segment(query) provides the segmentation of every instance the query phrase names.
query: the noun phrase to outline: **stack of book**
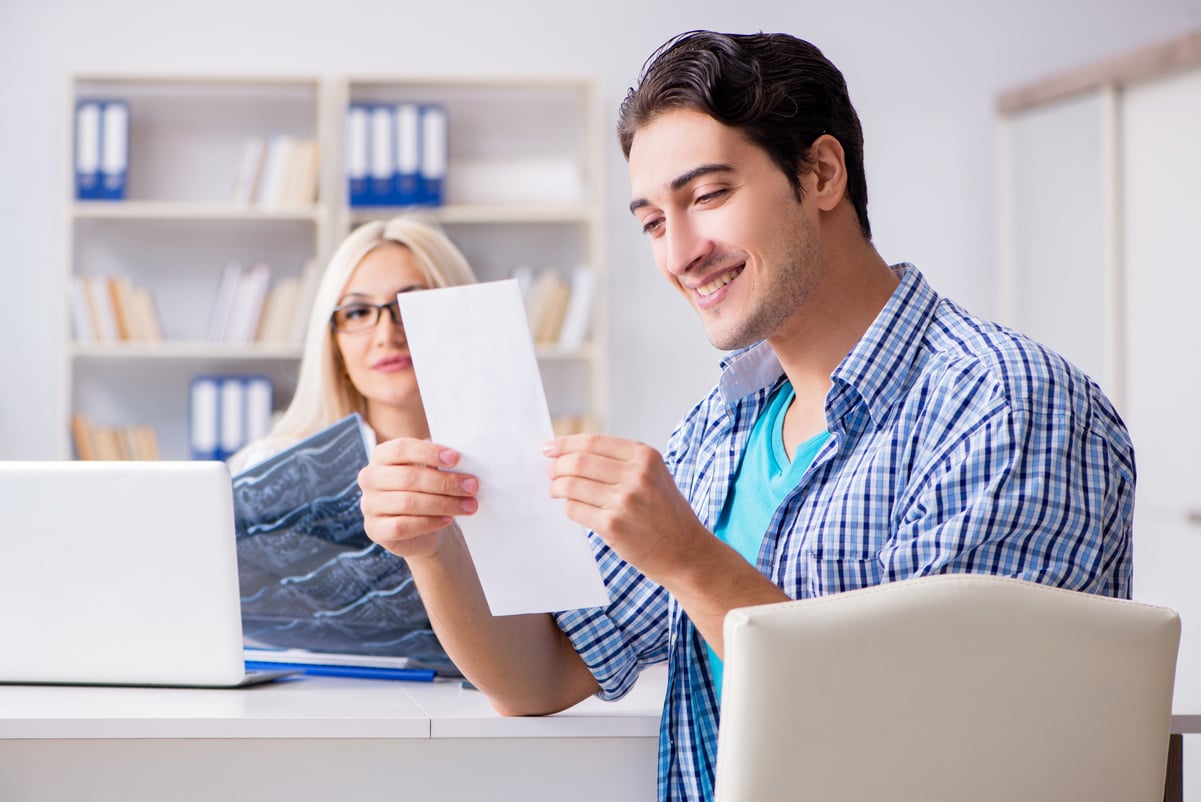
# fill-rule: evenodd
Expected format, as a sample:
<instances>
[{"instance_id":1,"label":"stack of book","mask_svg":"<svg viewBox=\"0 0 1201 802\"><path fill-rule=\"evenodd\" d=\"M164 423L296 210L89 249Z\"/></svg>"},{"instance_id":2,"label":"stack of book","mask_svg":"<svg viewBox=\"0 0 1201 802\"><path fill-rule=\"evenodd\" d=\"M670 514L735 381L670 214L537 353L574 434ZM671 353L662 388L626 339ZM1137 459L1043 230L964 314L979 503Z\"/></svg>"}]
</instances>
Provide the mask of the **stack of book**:
<instances>
[{"instance_id":1,"label":"stack of book","mask_svg":"<svg viewBox=\"0 0 1201 802\"><path fill-rule=\"evenodd\" d=\"M553 347L569 351L582 347L587 339L591 314L593 273L583 265L575 269L568 281L558 270L547 268L536 273L526 268L519 268L514 272L522 292L531 334L536 346Z\"/></svg>"},{"instance_id":2,"label":"stack of book","mask_svg":"<svg viewBox=\"0 0 1201 802\"><path fill-rule=\"evenodd\" d=\"M355 103L348 108L346 123L346 165L350 206L403 206L416 205L435 206L443 204L449 150L447 113L444 106L436 104L405 103L391 105Z\"/></svg>"},{"instance_id":3,"label":"stack of book","mask_svg":"<svg viewBox=\"0 0 1201 802\"><path fill-rule=\"evenodd\" d=\"M316 286L320 278L320 272L315 260L308 260L300 276L282 276L272 284L272 271L269 265L259 262L246 269L238 262L229 262L223 271L205 340L215 343L242 344L255 342L275 344L300 344L303 339Z\"/></svg>"},{"instance_id":4,"label":"stack of book","mask_svg":"<svg viewBox=\"0 0 1201 802\"><path fill-rule=\"evenodd\" d=\"M148 289L134 285L126 276L74 275L68 287L72 323L76 339L82 342L159 342L163 339L159 319L153 298Z\"/></svg>"},{"instance_id":5,"label":"stack of book","mask_svg":"<svg viewBox=\"0 0 1201 802\"><path fill-rule=\"evenodd\" d=\"M271 209L310 205L316 201L319 167L317 142L310 138L299 138L287 135L276 135L269 137L251 137L245 141L229 200L235 204Z\"/></svg>"},{"instance_id":6,"label":"stack of book","mask_svg":"<svg viewBox=\"0 0 1201 802\"><path fill-rule=\"evenodd\" d=\"M96 426L83 414L75 414L71 421L72 436L76 457L81 460L160 460L160 453L154 429L148 425L116 426Z\"/></svg>"}]
</instances>

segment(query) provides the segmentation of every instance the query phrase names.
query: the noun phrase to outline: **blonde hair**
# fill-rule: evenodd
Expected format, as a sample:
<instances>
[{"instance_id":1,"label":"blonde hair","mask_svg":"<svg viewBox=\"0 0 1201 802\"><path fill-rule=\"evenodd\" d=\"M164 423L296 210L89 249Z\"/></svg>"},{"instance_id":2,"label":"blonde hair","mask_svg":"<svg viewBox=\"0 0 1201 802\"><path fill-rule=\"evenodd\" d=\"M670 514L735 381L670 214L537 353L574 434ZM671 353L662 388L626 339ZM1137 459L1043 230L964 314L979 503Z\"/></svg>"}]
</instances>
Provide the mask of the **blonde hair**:
<instances>
[{"instance_id":1,"label":"blonde hair","mask_svg":"<svg viewBox=\"0 0 1201 802\"><path fill-rule=\"evenodd\" d=\"M278 449L304 438L354 412L365 416L365 399L344 376L340 355L328 320L353 272L368 252L384 243L394 242L410 250L432 287L445 287L476 283L477 279L467 260L433 220L414 215L404 215L363 224L346 237L332 255L314 295L299 372L297 388L290 404L266 438L266 444Z\"/></svg>"}]
</instances>

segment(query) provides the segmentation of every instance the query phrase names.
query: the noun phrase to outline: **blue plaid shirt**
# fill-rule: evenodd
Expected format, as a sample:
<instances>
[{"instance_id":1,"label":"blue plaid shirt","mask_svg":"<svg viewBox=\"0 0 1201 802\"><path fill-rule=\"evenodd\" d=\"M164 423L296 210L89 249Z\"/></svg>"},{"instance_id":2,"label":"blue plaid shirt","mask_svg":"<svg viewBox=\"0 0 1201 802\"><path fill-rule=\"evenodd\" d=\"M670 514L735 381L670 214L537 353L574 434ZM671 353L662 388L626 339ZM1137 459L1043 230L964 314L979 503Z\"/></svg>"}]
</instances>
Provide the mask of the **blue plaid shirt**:
<instances>
[{"instance_id":1,"label":"blue plaid shirt","mask_svg":"<svg viewBox=\"0 0 1201 802\"><path fill-rule=\"evenodd\" d=\"M1121 419L1096 384L1056 354L1011 331L973 317L932 290L914 267L899 265L900 284L874 323L834 372L824 407L830 438L773 516L756 565L792 598L807 598L930 574L968 572L1002 575L1111 596L1130 597L1131 531L1135 475L1132 446ZM659 799L696 800L712 798L719 708L702 639L677 602L592 535L592 544L612 601L608 607L558 613L557 620L600 683L602 698L618 698L630 688L642 666L668 660L669 678L660 735ZM690 412L671 437L663 458L702 523L712 531L722 510L750 431L783 371L765 342L729 356L718 386Z\"/></svg>"}]
</instances>

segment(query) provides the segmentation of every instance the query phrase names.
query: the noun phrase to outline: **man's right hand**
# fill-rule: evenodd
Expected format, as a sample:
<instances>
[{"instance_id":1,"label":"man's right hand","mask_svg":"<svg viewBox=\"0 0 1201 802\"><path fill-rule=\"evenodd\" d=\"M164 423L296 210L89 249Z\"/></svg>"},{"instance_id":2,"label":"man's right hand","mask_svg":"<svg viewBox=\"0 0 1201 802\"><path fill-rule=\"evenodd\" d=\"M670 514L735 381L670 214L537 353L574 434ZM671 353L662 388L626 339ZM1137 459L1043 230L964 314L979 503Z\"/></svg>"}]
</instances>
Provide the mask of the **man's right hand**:
<instances>
[{"instance_id":1,"label":"man's right hand","mask_svg":"<svg viewBox=\"0 0 1201 802\"><path fill-rule=\"evenodd\" d=\"M403 437L381 443L373 449L368 466L360 472L358 479L362 492L361 506L366 533L375 542L396 555L407 558L433 555L441 546L441 533L457 516L473 514L479 506L474 494L479 490L477 477L452 471L461 458L457 451L423 440Z\"/></svg>"}]
</instances>

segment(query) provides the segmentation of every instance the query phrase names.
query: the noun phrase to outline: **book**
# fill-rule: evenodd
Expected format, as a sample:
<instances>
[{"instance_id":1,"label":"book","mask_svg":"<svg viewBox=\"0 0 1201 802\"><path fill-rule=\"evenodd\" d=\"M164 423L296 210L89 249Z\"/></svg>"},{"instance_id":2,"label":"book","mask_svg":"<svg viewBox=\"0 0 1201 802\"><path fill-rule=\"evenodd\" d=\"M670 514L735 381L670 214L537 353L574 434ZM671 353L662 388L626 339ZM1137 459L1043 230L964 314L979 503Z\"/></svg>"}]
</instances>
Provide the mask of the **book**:
<instances>
[{"instance_id":1,"label":"book","mask_svg":"<svg viewBox=\"0 0 1201 802\"><path fill-rule=\"evenodd\" d=\"M222 342L234 344L250 343L254 340L271 276L271 268L266 264L260 262L241 272L233 292L229 315L223 330Z\"/></svg>"},{"instance_id":2,"label":"book","mask_svg":"<svg viewBox=\"0 0 1201 802\"><path fill-rule=\"evenodd\" d=\"M291 158L286 175L286 186L283 193L282 201L285 206L300 206L312 204L316 200L319 165L319 155L316 141L312 139L301 139L296 142L291 153Z\"/></svg>"},{"instance_id":3,"label":"book","mask_svg":"<svg viewBox=\"0 0 1201 802\"><path fill-rule=\"evenodd\" d=\"M90 308L90 303L84 277L77 275L72 275L69 280L68 293L71 321L75 339L80 342L93 342L99 337Z\"/></svg>"},{"instance_id":4,"label":"book","mask_svg":"<svg viewBox=\"0 0 1201 802\"><path fill-rule=\"evenodd\" d=\"M255 136L247 139L244 143L230 197L231 202L238 205L248 205L255 199L266 148L266 138Z\"/></svg>"},{"instance_id":5,"label":"book","mask_svg":"<svg viewBox=\"0 0 1201 802\"><path fill-rule=\"evenodd\" d=\"M88 419L84 415L76 413L71 416L71 430L76 458L80 460L96 460L96 449Z\"/></svg>"},{"instance_id":6,"label":"book","mask_svg":"<svg viewBox=\"0 0 1201 802\"><path fill-rule=\"evenodd\" d=\"M119 332L108 286L108 279L104 276L91 275L83 277L89 309L98 341L105 343L111 343L119 340Z\"/></svg>"},{"instance_id":7,"label":"book","mask_svg":"<svg viewBox=\"0 0 1201 802\"><path fill-rule=\"evenodd\" d=\"M306 261L301 273L300 282L296 296L296 302L291 311L290 320L291 330L287 341L298 345L303 344L306 334L315 295L323 273L321 266L315 258L311 258Z\"/></svg>"},{"instance_id":8,"label":"book","mask_svg":"<svg viewBox=\"0 0 1201 802\"><path fill-rule=\"evenodd\" d=\"M210 322L206 340L210 342L225 342L226 332L235 302L239 283L243 270L239 263L231 261L225 267L218 285L216 297L210 316Z\"/></svg>"},{"instance_id":9,"label":"book","mask_svg":"<svg viewBox=\"0 0 1201 802\"><path fill-rule=\"evenodd\" d=\"M151 425L142 424L131 427L134 437L135 451L133 458L154 461L162 459L155 430Z\"/></svg>"},{"instance_id":10,"label":"book","mask_svg":"<svg viewBox=\"0 0 1201 802\"><path fill-rule=\"evenodd\" d=\"M582 265L573 270L568 304L560 327L557 345L561 350L570 351L581 348L587 340L591 321L592 309L594 274L587 266Z\"/></svg>"},{"instance_id":11,"label":"book","mask_svg":"<svg viewBox=\"0 0 1201 802\"><path fill-rule=\"evenodd\" d=\"M268 139L262 167L258 182L254 199L255 205L265 208L278 208L283 204L288 172L295 147L295 139L286 135L274 135Z\"/></svg>"},{"instance_id":12,"label":"book","mask_svg":"<svg viewBox=\"0 0 1201 802\"><path fill-rule=\"evenodd\" d=\"M131 302L134 329L134 339L145 342L161 342L163 338L160 321L153 296L149 289L139 286L133 286Z\"/></svg>"},{"instance_id":13,"label":"book","mask_svg":"<svg viewBox=\"0 0 1201 802\"><path fill-rule=\"evenodd\" d=\"M131 315L132 286L128 278L123 276L106 277L105 282L113 312L117 333L119 340L126 341L134 339Z\"/></svg>"},{"instance_id":14,"label":"book","mask_svg":"<svg viewBox=\"0 0 1201 802\"><path fill-rule=\"evenodd\" d=\"M557 342L558 336L570 299L570 287L563 279L556 270L548 268L540 271L533 279L525 296L525 306L531 335L536 345L550 345Z\"/></svg>"},{"instance_id":15,"label":"book","mask_svg":"<svg viewBox=\"0 0 1201 802\"><path fill-rule=\"evenodd\" d=\"M91 439L97 460L111 461L129 459L128 455L125 451L118 427L109 426L100 426L92 425L91 430Z\"/></svg>"},{"instance_id":16,"label":"book","mask_svg":"<svg viewBox=\"0 0 1201 802\"><path fill-rule=\"evenodd\" d=\"M300 290L300 277L286 276L277 280L271 288L264 302L255 339L259 342L275 344L287 344L291 343L292 316L297 314L297 300Z\"/></svg>"},{"instance_id":17,"label":"book","mask_svg":"<svg viewBox=\"0 0 1201 802\"><path fill-rule=\"evenodd\" d=\"M369 540L364 530L357 476L369 459L362 419L354 413L265 460L243 470L232 478L244 633L247 647L271 649L301 649L322 653L408 658L447 673L457 673L434 635L406 562Z\"/></svg>"}]
</instances>

